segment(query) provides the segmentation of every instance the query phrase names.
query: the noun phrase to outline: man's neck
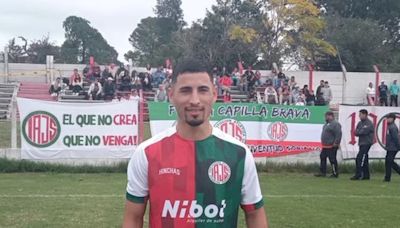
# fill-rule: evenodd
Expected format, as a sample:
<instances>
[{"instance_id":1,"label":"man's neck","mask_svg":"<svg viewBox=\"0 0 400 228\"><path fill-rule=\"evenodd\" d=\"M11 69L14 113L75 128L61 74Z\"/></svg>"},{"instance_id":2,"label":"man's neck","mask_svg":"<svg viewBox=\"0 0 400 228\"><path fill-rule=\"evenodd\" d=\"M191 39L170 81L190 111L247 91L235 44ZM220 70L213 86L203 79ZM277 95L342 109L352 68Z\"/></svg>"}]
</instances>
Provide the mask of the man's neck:
<instances>
[{"instance_id":1,"label":"man's neck","mask_svg":"<svg viewBox=\"0 0 400 228\"><path fill-rule=\"evenodd\" d=\"M190 140L196 141L203 140L209 137L212 133L212 127L209 122L205 122L201 125L196 127L193 127L185 123L179 122L178 120L178 123L176 127L178 135L185 139Z\"/></svg>"}]
</instances>

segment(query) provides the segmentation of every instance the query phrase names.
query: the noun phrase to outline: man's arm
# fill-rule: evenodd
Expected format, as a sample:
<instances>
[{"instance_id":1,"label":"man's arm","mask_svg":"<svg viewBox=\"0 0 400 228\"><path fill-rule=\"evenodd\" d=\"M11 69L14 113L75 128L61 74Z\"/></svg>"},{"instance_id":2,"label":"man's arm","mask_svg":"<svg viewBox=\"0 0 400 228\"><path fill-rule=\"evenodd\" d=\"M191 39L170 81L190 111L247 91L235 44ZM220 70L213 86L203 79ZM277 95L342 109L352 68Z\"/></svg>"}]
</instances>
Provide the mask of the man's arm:
<instances>
[{"instance_id":1,"label":"man's arm","mask_svg":"<svg viewBox=\"0 0 400 228\"><path fill-rule=\"evenodd\" d=\"M146 208L146 203L134 203L128 200L126 200L124 217L123 224L122 228L143 228L143 220Z\"/></svg>"},{"instance_id":2,"label":"man's arm","mask_svg":"<svg viewBox=\"0 0 400 228\"><path fill-rule=\"evenodd\" d=\"M268 228L268 224L266 215L265 211L263 207L260 208L249 212L247 212L246 211L245 216L247 227L250 228Z\"/></svg>"}]
</instances>

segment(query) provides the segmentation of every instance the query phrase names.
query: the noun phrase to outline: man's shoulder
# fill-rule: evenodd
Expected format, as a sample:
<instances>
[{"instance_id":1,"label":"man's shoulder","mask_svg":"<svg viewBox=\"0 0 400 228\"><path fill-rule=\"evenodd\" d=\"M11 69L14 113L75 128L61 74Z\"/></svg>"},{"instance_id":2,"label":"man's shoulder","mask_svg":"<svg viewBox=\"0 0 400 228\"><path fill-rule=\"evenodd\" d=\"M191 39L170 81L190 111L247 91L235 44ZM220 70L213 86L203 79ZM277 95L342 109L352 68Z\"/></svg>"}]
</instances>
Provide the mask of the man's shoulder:
<instances>
[{"instance_id":1,"label":"man's shoulder","mask_svg":"<svg viewBox=\"0 0 400 228\"><path fill-rule=\"evenodd\" d=\"M171 127L161 132L156 134L150 138L146 140L138 145L138 149L143 151L150 146L158 143L164 139L165 138L169 137L177 132L175 127Z\"/></svg>"},{"instance_id":2,"label":"man's shoulder","mask_svg":"<svg viewBox=\"0 0 400 228\"><path fill-rule=\"evenodd\" d=\"M249 151L247 145L230 135L224 132L218 128L215 127L214 126L212 135L226 142L242 148L247 151Z\"/></svg>"}]
</instances>

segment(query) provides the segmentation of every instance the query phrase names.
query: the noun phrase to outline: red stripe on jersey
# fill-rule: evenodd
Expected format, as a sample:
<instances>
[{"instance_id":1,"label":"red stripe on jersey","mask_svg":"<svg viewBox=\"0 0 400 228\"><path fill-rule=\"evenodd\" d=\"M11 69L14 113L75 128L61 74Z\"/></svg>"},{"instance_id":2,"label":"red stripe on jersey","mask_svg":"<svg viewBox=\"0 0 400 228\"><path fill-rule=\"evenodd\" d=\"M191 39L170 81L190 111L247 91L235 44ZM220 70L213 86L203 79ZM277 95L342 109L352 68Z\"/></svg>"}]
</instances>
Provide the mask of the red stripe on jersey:
<instances>
[{"instance_id":1,"label":"red stripe on jersey","mask_svg":"<svg viewBox=\"0 0 400 228\"><path fill-rule=\"evenodd\" d=\"M148 162L148 175L149 191L150 213L150 227L164 227L179 228L183 227L194 228L196 224L191 224L187 223L187 216L189 212L190 202L196 199L195 192L195 146L194 142L184 140L175 134L165 138L158 142L147 147L145 150ZM168 200L169 205L177 209L175 218L171 218L171 209L164 218L162 217L164 206ZM174 205L179 200L179 207Z\"/></svg>"}]
</instances>

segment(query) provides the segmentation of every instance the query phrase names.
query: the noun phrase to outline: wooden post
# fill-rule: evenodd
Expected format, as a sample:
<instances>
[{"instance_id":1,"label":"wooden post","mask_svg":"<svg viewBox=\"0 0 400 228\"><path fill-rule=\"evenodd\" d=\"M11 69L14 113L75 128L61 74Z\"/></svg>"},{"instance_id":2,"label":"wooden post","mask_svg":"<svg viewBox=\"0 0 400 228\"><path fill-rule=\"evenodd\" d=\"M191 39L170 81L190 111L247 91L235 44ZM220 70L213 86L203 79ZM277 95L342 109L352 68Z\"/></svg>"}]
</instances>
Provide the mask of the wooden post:
<instances>
[{"instance_id":1,"label":"wooden post","mask_svg":"<svg viewBox=\"0 0 400 228\"><path fill-rule=\"evenodd\" d=\"M376 76L375 84L376 82L375 87L375 105L379 105L379 95L380 97L379 91L379 87L380 75L380 71L377 65L373 65L373 66Z\"/></svg>"},{"instance_id":2,"label":"wooden post","mask_svg":"<svg viewBox=\"0 0 400 228\"><path fill-rule=\"evenodd\" d=\"M8 82L9 78L9 72L8 57L8 47L5 47L4 50L4 75L3 82L6 83Z\"/></svg>"}]
</instances>

